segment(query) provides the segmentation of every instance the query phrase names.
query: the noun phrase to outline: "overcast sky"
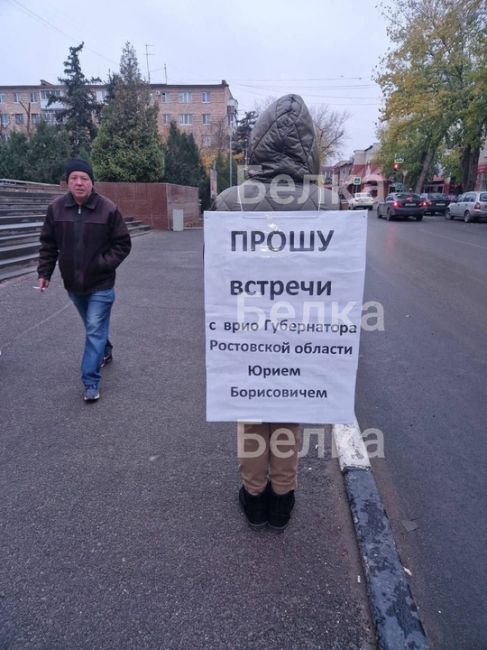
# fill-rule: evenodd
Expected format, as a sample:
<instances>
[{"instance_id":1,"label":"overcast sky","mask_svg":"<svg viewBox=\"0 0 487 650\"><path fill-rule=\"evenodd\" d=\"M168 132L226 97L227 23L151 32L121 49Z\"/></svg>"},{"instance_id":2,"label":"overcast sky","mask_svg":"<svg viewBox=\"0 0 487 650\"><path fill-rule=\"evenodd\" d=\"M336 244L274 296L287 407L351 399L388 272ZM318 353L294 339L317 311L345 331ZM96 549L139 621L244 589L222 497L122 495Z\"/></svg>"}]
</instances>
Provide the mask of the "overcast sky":
<instances>
[{"instance_id":1,"label":"overcast sky","mask_svg":"<svg viewBox=\"0 0 487 650\"><path fill-rule=\"evenodd\" d=\"M346 125L347 138L343 153L346 158L356 149L366 148L376 140L376 128L381 102L381 91L371 78L388 46L384 22L374 0L205 0L201 2L185 0L140 0L124 3L119 0L80 0L74 4L61 0L0 0L0 85L38 84L41 78L54 83L63 75L63 64L72 46L85 43L80 59L83 72L87 77L98 76L106 82L108 70L118 70L122 48L128 40L135 48L142 74L147 78L146 44L151 82L165 82L165 65L168 83L218 83L225 78L239 104L239 117L269 96L277 97L290 92L300 93L309 105L327 104L331 109L351 113Z\"/></svg>"}]
</instances>

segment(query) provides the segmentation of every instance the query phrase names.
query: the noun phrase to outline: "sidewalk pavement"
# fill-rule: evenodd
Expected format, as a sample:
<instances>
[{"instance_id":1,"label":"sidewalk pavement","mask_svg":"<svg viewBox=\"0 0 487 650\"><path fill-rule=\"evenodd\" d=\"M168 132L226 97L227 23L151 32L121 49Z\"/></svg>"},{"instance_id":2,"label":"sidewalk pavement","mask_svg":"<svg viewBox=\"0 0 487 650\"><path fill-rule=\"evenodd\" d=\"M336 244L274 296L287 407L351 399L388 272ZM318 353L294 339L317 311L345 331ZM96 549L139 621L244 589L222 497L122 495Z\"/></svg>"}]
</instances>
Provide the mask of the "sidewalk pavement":
<instances>
[{"instance_id":1,"label":"sidewalk pavement","mask_svg":"<svg viewBox=\"0 0 487 650\"><path fill-rule=\"evenodd\" d=\"M1 430L0 515L3 553L0 565L0 648L72 649L289 650L369 650L374 646L364 581L342 477L328 446L325 458L319 458L315 450L300 460L300 485L293 519L284 534L250 530L238 508L239 483L236 458L236 424L205 422L205 391L202 230L152 233L134 239L132 253L119 269L111 329L115 361L104 369L99 402L84 404L78 368L83 342L82 324L56 273L46 293L34 291L35 273L0 285L0 424Z\"/></svg>"}]
</instances>

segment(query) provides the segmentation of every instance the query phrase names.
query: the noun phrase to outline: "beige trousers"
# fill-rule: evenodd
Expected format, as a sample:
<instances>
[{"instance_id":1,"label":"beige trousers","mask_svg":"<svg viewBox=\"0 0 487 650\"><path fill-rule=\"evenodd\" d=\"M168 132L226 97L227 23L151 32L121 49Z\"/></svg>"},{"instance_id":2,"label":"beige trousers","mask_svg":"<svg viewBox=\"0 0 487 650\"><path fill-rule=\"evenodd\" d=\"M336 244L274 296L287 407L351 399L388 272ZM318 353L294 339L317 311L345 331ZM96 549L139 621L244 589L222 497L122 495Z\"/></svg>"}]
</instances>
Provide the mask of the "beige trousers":
<instances>
[{"instance_id":1,"label":"beige trousers","mask_svg":"<svg viewBox=\"0 0 487 650\"><path fill-rule=\"evenodd\" d=\"M297 477L299 434L299 424L265 423L257 424L239 423L237 433L238 454L240 474L243 483L248 492L253 495L261 494L270 479L274 493L281 495L297 488Z\"/></svg>"}]
</instances>

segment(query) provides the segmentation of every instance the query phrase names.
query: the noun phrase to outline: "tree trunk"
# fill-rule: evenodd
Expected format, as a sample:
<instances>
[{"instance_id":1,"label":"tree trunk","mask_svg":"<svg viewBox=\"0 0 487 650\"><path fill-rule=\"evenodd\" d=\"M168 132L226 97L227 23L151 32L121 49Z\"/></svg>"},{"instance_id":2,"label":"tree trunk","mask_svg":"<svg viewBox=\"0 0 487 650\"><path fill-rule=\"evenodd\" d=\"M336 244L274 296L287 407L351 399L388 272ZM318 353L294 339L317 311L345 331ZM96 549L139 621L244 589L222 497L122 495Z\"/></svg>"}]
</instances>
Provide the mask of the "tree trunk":
<instances>
[{"instance_id":1,"label":"tree trunk","mask_svg":"<svg viewBox=\"0 0 487 650\"><path fill-rule=\"evenodd\" d=\"M462 187L464 192L474 190L476 182L478 166L478 160L480 151L479 147L473 147L470 145L466 145L462 151Z\"/></svg>"},{"instance_id":2,"label":"tree trunk","mask_svg":"<svg viewBox=\"0 0 487 650\"><path fill-rule=\"evenodd\" d=\"M430 169L436 149L436 146L434 147L430 145L423 156L422 167L421 171L417 179L414 189L415 193L421 193L423 188L424 183L427 175Z\"/></svg>"}]
</instances>

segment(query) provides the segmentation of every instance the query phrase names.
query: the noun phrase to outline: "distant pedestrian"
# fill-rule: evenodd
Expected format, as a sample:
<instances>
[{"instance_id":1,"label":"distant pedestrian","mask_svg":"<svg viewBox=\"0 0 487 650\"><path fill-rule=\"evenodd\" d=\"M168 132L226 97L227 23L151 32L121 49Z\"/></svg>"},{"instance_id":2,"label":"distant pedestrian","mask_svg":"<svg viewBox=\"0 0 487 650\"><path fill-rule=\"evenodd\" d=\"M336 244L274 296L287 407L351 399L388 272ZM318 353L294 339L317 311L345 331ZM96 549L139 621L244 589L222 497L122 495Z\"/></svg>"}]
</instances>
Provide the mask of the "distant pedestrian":
<instances>
[{"instance_id":1,"label":"distant pedestrian","mask_svg":"<svg viewBox=\"0 0 487 650\"><path fill-rule=\"evenodd\" d=\"M109 339L109 325L111 310L114 300L115 270L130 252L131 242L126 224L116 205L109 199L95 192L93 171L89 163L81 159L72 159L67 163L66 178L69 191L49 205L41 233L38 270L40 291L44 291L48 286L57 261L65 288L83 320L86 333L84 352L81 363L81 377L84 387L83 399L87 402L93 402L99 399L100 369L112 360L112 346Z\"/></svg>"},{"instance_id":2,"label":"distant pedestrian","mask_svg":"<svg viewBox=\"0 0 487 650\"><path fill-rule=\"evenodd\" d=\"M313 122L310 113L301 97L291 94L280 98L265 110L256 122L251 135L250 173L251 179L239 186L231 187L216 197L214 209L221 211L296 211L325 209L323 192L316 182L320 169L319 151ZM256 529L267 525L276 530L283 530L288 524L295 501L294 492L297 486L299 423L266 423L256 424L244 423L239 427L238 434L239 462L242 485L239 494L240 503L250 525ZM276 192L276 182L283 181Z\"/></svg>"}]
</instances>

